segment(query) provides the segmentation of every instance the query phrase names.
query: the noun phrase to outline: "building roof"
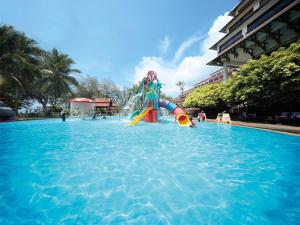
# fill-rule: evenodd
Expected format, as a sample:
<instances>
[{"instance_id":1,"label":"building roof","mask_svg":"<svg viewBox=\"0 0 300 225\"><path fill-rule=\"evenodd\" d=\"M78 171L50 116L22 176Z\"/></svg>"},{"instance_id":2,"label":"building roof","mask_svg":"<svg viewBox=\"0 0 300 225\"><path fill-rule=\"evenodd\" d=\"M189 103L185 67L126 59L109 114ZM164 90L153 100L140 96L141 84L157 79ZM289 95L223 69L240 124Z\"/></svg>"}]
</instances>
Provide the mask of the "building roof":
<instances>
[{"instance_id":1,"label":"building roof","mask_svg":"<svg viewBox=\"0 0 300 225\"><path fill-rule=\"evenodd\" d=\"M242 24L254 15L260 12L260 9L264 7L267 4L265 3L261 5L255 10L251 9L253 10L250 12L249 11L247 16L243 15L241 18L237 19L235 19L239 16L237 14L236 16L230 14L234 12L234 10L228 15L233 16L234 16L220 31L218 32L226 33L226 35L225 35L220 39L212 46L208 49L215 50L217 50L217 46L220 42L233 33L238 29L236 28L232 30L233 31L227 33L226 30L229 26L229 29L234 26L238 23L243 19L244 19L242 23ZM239 11L238 14L240 15L248 6L254 2L253 0L244 0L245 3ZM243 2L242 0L236 7ZM271 4L277 4L275 1ZM245 19L246 18L248 19Z\"/></svg>"},{"instance_id":2,"label":"building roof","mask_svg":"<svg viewBox=\"0 0 300 225\"><path fill-rule=\"evenodd\" d=\"M111 101L111 99L109 98L94 98L94 102L97 103L110 103Z\"/></svg>"},{"instance_id":3,"label":"building roof","mask_svg":"<svg viewBox=\"0 0 300 225\"><path fill-rule=\"evenodd\" d=\"M256 58L263 53L267 54L284 45L286 45L299 38L299 27L300 9L299 5L300 1L296 0L282 0L278 3L271 6L270 10L265 12L259 17L247 25L247 32L245 35L241 35L236 38L233 35L234 40L230 44L224 46L224 48L219 49L218 56L208 63L206 65L217 65L221 66L225 62L229 65L240 65L247 61L248 58ZM219 40L213 47L221 41ZM242 55L244 59L239 58ZM226 41L229 43L230 40Z\"/></svg>"},{"instance_id":4,"label":"building roof","mask_svg":"<svg viewBox=\"0 0 300 225\"><path fill-rule=\"evenodd\" d=\"M229 15L234 17L235 15L236 17L236 12L240 13L241 12L251 3L254 1L252 0L240 0L240 2L230 11Z\"/></svg>"},{"instance_id":5,"label":"building roof","mask_svg":"<svg viewBox=\"0 0 300 225\"><path fill-rule=\"evenodd\" d=\"M225 33L228 26L230 27L234 25L234 23L232 22L240 20L243 18L237 19L236 18L244 12L245 12L246 9L250 7L248 6L255 2L254 0L246 0L244 1L240 1L228 15L234 17L219 31ZM254 13L253 9L252 12L253 13ZM241 17L245 17L245 14L244 16Z\"/></svg>"},{"instance_id":6,"label":"building roof","mask_svg":"<svg viewBox=\"0 0 300 225\"><path fill-rule=\"evenodd\" d=\"M90 99L86 98L72 98L74 99L69 99L70 102L74 102L87 103L92 103L94 102Z\"/></svg>"},{"instance_id":7,"label":"building roof","mask_svg":"<svg viewBox=\"0 0 300 225\"><path fill-rule=\"evenodd\" d=\"M94 106L97 107L108 107L111 105L108 103L95 103Z\"/></svg>"}]
</instances>

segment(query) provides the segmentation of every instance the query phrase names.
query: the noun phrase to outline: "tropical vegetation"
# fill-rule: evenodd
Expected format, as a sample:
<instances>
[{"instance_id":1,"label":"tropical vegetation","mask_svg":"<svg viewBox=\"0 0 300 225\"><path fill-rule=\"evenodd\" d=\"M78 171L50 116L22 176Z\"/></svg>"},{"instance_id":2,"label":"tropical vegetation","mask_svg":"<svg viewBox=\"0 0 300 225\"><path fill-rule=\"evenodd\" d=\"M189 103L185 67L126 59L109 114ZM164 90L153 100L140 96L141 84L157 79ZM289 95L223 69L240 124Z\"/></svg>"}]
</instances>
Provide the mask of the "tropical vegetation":
<instances>
[{"instance_id":1,"label":"tropical vegetation","mask_svg":"<svg viewBox=\"0 0 300 225\"><path fill-rule=\"evenodd\" d=\"M255 111L265 115L275 112L284 111L299 111L300 101L300 40L286 48L281 48L268 55L264 55L257 59L250 59L245 65L241 66L240 70L231 77L227 83L221 83L208 85L198 88L188 95L184 102L184 107L199 107L203 109L214 109L214 111L218 111L226 109L232 109L238 106L243 106L243 110L247 111Z\"/></svg>"},{"instance_id":2,"label":"tropical vegetation","mask_svg":"<svg viewBox=\"0 0 300 225\"><path fill-rule=\"evenodd\" d=\"M128 90L126 89L122 89L116 85L113 81L108 79L100 81L95 77L93 76L87 76L80 79L79 84L77 87L77 92L76 90L75 96L83 96L88 98L103 97L108 97L112 99L116 103L121 106L125 105L127 101L128 95Z\"/></svg>"},{"instance_id":3,"label":"tropical vegetation","mask_svg":"<svg viewBox=\"0 0 300 225\"><path fill-rule=\"evenodd\" d=\"M85 97L89 98L100 97L109 97L115 100L118 105L124 105L128 97L127 90L120 89L112 80L104 80L99 82L96 77L88 76L78 76L80 70L73 68L74 60L68 55L55 48L49 51L47 51L39 47L36 41L28 37L23 33L18 31L12 26L4 25L0 27L0 98L4 98L7 104L17 112L19 109L31 106L35 102L41 103L44 114L48 113L49 106L54 110L60 110L62 105L66 99L73 97Z\"/></svg>"}]
</instances>

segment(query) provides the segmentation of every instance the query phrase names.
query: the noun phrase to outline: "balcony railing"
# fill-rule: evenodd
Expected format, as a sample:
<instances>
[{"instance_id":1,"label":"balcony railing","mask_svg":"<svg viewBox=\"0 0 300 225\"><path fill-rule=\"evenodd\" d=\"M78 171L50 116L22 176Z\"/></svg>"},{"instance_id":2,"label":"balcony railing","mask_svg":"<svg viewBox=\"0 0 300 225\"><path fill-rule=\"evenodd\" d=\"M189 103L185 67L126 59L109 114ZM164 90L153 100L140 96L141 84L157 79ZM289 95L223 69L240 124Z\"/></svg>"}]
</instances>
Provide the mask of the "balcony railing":
<instances>
[{"instance_id":1,"label":"balcony railing","mask_svg":"<svg viewBox=\"0 0 300 225\"><path fill-rule=\"evenodd\" d=\"M272 0L261 0L260 3L260 4L259 8L254 11L252 7L246 14L245 12L245 15L229 28L229 33L233 32L236 29L242 24L255 14L264 6L269 2Z\"/></svg>"},{"instance_id":2,"label":"balcony railing","mask_svg":"<svg viewBox=\"0 0 300 225\"><path fill-rule=\"evenodd\" d=\"M229 28L229 33L233 32L236 29L247 20L256 12L253 11L253 7L252 9L248 11L245 15L234 24Z\"/></svg>"},{"instance_id":3,"label":"balcony railing","mask_svg":"<svg viewBox=\"0 0 300 225\"><path fill-rule=\"evenodd\" d=\"M219 53L221 52L235 43L243 37L242 30L240 31L232 37L219 47Z\"/></svg>"},{"instance_id":4,"label":"balcony railing","mask_svg":"<svg viewBox=\"0 0 300 225\"><path fill-rule=\"evenodd\" d=\"M277 3L277 4L272 7L266 12L247 26L247 33L251 32L252 31L268 20L272 17L277 14L285 8L296 0L282 0Z\"/></svg>"},{"instance_id":5,"label":"balcony railing","mask_svg":"<svg viewBox=\"0 0 300 225\"><path fill-rule=\"evenodd\" d=\"M260 8L267 4L267 3L271 1L269 0L261 0L260 3Z\"/></svg>"}]
</instances>

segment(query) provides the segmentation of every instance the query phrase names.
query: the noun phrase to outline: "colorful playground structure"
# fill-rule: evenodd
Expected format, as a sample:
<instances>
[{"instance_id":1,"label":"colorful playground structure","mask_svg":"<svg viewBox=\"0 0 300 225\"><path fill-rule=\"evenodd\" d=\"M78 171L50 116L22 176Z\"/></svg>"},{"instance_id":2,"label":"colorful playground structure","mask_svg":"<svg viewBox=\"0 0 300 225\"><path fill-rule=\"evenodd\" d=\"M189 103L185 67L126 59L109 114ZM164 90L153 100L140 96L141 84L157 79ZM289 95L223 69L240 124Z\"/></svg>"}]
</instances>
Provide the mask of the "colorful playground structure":
<instances>
[{"instance_id":1,"label":"colorful playground structure","mask_svg":"<svg viewBox=\"0 0 300 225\"><path fill-rule=\"evenodd\" d=\"M184 110L179 107L174 103L168 100L160 99L160 90L162 85L157 78L157 74L153 71L149 71L146 77L144 77L139 86L137 93L133 93L135 94L132 99L134 99L134 111L131 115L132 120L129 125L133 126L137 124L142 120L145 122L150 122L154 123L159 121L160 115L161 114L160 107L167 109L169 113L173 113L177 122L179 126L191 126L191 122L186 114Z\"/></svg>"}]
</instances>

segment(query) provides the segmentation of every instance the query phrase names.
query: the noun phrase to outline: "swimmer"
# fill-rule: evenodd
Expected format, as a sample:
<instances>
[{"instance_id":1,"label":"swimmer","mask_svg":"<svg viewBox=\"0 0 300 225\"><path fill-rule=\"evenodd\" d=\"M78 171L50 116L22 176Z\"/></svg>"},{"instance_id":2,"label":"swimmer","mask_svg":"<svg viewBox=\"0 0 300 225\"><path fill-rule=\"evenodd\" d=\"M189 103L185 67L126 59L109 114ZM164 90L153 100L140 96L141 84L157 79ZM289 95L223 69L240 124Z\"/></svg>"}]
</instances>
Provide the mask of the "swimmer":
<instances>
[{"instance_id":1,"label":"swimmer","mask_svg":"<svg viewBox=\"0 0 300 225\"><path fill-rule=\"evenodd\" d=\"M66 119L64 108L61 112L61 118L64 123Z\"/></svg>"},{"instance_id":2,"label":"swimmer","mask_svg":"<svg viewBox=\"0 0 300 225\"><path fill-rule=\"evenodd\" d=\"M196 125L193 120L193 117L189 117L189 119L191 123L190 127L195 127Z\"/></svg>"}]
</instances>

